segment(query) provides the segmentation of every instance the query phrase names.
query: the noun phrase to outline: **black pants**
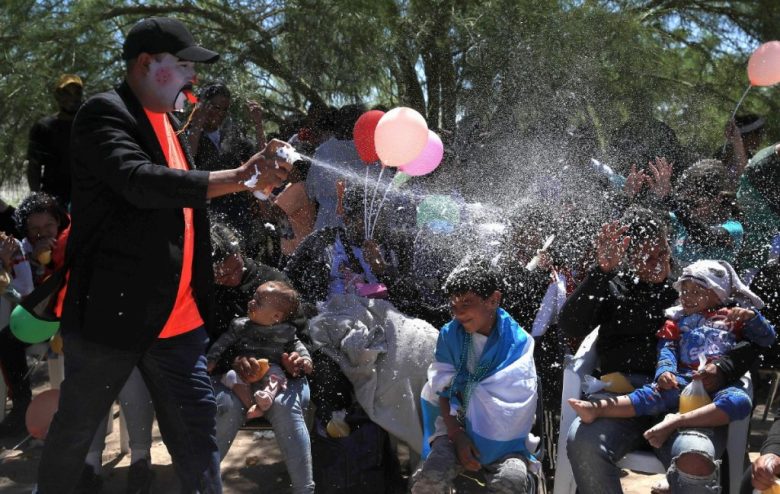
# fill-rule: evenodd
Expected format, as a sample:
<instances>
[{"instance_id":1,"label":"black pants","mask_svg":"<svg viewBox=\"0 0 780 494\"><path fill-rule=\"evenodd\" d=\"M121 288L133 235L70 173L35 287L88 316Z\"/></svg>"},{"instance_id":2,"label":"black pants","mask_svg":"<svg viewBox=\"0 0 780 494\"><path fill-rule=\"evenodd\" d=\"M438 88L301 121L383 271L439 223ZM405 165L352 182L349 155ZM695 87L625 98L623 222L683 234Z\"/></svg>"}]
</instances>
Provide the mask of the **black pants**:
<instances>
[{"instance_id":1,"label":"black pants","mask_svg":"<svg viewBox=\"0 0 780 494\"><path fill-rule=\"evenodd\" d=\"M19 403L28 404L32 396L29 376L27 376L28 368L25 351L29 345L18 340L13 334L7 326L0 331L0 361L5 375L7 386L10 391L10 395L14 402L14 407Z\"/></svg>"},{"instance_id":2,"label":"black pants","mask_svg":"<svg viewBox=\"0 0 780 494\"><path fill-rule=\"evenodd\" d=\"M206 371L205 347L208 340L205 329L201 328L172 338L156 340L149 349L142 353L119 350L84 340L78 335L66 336L64 344L65 360L65 379L62 384L59 405L46 439L38 476L38 494L71 493L78 482L85 458L95 433L134 367L138 367L150 392L163 440L171 456L173 465L181 484L181 492L188 494L221 494L219 459L215 436L216 404L210 379Z\"/></svg>"}]
</instances>

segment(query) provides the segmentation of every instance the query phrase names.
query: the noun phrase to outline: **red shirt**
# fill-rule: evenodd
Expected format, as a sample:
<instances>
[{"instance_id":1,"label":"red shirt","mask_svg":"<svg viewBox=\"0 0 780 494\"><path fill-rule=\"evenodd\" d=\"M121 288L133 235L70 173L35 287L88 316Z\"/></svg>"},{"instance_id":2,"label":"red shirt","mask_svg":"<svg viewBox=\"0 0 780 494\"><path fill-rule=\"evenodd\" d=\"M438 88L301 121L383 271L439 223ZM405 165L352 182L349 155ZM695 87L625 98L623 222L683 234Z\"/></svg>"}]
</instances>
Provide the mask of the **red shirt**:
<instances>
[{"instance_id":1,"label":"red shirt","mask_svg":"<svg viewBox=\"0 0 780 494\"><path fill-rule=\"evenodd\" d=\"M183 260L179 285L175 304L167 322L160 333L158 338L167 338L179 335L201 327L204 323L196 304L191 286L194 251L194 241L193 208L183 208L184 222L184 235ZM166 114L152 112L145 110L159 141L169 167L174 169L189 170L186 158L175 132L168 119Z\"/></svg>"}]
</instances>

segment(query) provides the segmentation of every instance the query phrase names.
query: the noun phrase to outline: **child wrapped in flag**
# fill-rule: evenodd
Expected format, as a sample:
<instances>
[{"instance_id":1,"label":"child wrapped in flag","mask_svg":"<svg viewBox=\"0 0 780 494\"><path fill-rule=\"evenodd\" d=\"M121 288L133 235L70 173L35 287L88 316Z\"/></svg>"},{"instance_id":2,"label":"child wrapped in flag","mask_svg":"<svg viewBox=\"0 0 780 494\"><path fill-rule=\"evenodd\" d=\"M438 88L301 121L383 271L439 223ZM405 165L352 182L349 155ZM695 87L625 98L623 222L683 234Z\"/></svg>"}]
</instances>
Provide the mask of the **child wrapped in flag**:
<instances>
[{"instance_id":1,"label":"child wrapped in flag","mask_svg":"<svg viewBox=\"0 0 780 494\"><path fill-rule=\"evenodd\" d=\"M484 471L490 493L523 493L532 491L528 467L535 461L526 444L534 421L537 383L533 358L534 340L500 306L499 278L486 260L465 259L448 277L444 289L450 299L454 319L442 328L438 340L434 360L428 371L428 380L421 393L424 426L423 465L414 475L412 493L446 493L457 475L465 471Z\"/></svg>"}]
</instances>

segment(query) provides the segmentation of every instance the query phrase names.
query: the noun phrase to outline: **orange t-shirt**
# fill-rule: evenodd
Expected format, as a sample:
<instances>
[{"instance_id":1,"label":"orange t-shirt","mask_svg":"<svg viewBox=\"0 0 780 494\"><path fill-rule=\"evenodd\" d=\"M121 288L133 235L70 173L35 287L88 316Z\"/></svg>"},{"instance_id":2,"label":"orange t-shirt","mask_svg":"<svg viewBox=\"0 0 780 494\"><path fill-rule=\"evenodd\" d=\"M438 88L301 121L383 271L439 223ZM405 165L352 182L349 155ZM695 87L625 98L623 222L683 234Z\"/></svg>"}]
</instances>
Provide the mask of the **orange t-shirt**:
<instances>
[{"instance_id":1,"label":"orange t-shirt","mask_svg":"<svg viewBox=\"0 0 780 494\"><path fill-rule=\"evenodd\" d=\"M179 285L175 304L169 317L158 338L169 338L200 328L204 323L196 304L191 286L194 251L194 239L193 208L184 208L184 235L183 260ZM145 110L147 116L151 122L168 164L169 168L188 170L189 167L179 141L168 119L166 114L152 112Z\"/></svg>"}]
</instances>

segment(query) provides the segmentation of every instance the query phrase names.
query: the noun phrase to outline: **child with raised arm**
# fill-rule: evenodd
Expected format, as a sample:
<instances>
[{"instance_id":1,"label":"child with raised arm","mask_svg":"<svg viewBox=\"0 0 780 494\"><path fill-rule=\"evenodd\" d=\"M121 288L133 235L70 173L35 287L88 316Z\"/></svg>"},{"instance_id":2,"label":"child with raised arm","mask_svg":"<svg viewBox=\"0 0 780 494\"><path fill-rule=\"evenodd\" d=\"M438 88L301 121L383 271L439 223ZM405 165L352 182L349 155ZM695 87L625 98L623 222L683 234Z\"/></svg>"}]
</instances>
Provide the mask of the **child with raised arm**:
<instances>
[{"instance_id":1,"label":"child with raised arm","mask_svg":"<svg viewBox=\"0 0 780 494\"><path fill-rule=\"evenodd\" d=\"M223 383L232 390L248 410L247 419L260 417L271 407L279 390L285 388L287 380L281 365L286 356L295 351L302 357L301 371L307 375L313 370L312 361L306 348L296 336L296 328L289 322L297 312L299 303L297 292L284 282L270 281L259 286L248 305L248 317L237 318L232 322L228 331L221 335L209 351L207 356L209 373L214 369L222 354L230 348L236 351L237 355L259 359L267 368L263 378L250 386L242 381L233 370L223 376Z\"/></svg>"},{"instance_id":2,"label":"child with raised arm","mask_svg":"<svg viewBox=\"0 0 780 494\"><path fill-rule=\"evenodd\" d=\"M668 319L657 335L659 339L659 351L654 383L639 388L627 395L595 401L570 399L569 402L584 423L589 423L600 417L626 418L675 411L679 409L681 391L695 377L701 354L709 363L726 354L739 340L746 339L760 346L769 347L775 340L775 328L756 310L765 304L739 278L730 264L724 261L702 260L687 266L673 287L679 292L679 305L666 310ZM670 414L661 422L645 432L644 436L653 447L659 448L674 431L681 428L721 426L748 416L752 407L751 398L742 388L731 383L727 383L711 396L713 402L687 412Z\"/></svg>"},{"instance_id":3,"label":"child with raised arm","mask_svg":"<svg viewBox=\"0 0 780 494\"><path fill-rule=\"evenodd\" d=\"M533 358L534 340L500 307L501 297L498 277L488 262L467 259L448 276L444 289L450 299L453 320L441 329L436 347L435 358L428 371L428 380L421 395L424 423L423 466L413 477L412 494L446 493L455 477L464 470L485 471L489 492L524 493L529 492L528 467L531 456L525 444L535 416L537 381Z\"/></svg>"}]
</instances>

